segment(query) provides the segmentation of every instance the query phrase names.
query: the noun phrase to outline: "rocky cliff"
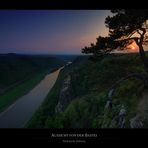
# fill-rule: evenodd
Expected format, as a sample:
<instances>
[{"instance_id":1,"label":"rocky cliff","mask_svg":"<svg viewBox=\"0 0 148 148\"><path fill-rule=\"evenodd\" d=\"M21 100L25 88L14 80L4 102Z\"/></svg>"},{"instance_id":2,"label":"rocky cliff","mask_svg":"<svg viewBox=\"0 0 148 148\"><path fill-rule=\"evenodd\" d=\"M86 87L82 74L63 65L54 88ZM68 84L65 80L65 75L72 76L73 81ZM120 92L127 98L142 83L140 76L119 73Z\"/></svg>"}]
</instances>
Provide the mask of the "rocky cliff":
<instances>
[{"instance_id":1,"label":"rocky cliff","mask_svg":"<svg viewBox=\"0 0 148 148\"><path fill-rule=\"evenodd\" d=\"M127 55L119 56L114 56L109 56L95 63L88 60L84 57L80 57L76 59L73 63L65 67L60 74L59 78L55 85L55 88L49 94L43 107L34 123L38 121L42 122L43 127L64 128L148 128L148 96L147 89L142 77L136 74L138 73L142 74L145 72L142 64L138 55ZM44 121L42 117L45 114ZM115 83L117 87L111 87L115 85Z\"/></svg>"},{"instance_id":2,"label":"rocky cliff","mask_svg":"<svg viewBox=\"0 0 148 148\"><path fill-rule=\"evenodd\" d=\"M73 94L73 90L71 86L71 75L67 75L63 82L62 86L60 91L59 98L58 102L55 108L55 112L58 113L58 112L62 112L65 108L71 101L74 97Z\"/></svg>"}]
</instances>

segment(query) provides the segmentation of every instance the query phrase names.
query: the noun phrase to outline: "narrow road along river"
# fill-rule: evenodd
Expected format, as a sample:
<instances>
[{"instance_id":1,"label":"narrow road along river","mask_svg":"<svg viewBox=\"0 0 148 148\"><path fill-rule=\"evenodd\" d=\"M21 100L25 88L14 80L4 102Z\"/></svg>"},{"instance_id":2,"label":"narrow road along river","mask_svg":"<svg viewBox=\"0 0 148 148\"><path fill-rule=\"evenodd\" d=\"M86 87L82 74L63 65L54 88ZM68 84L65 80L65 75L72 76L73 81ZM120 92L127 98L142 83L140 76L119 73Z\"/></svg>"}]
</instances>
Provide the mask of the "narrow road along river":
<instances>
[{"instance_id":1,"label":"narrow road along river","mask_svg":"<svg viewBox=\"0 0 148 148\"><path fill-rule=\"evenodd\" d=\"M33 115L38 108L46 97L49 92L55 83L59 74L60 71L63 67L56 71L45 76L45 78L36 86L27 94L18 99L18 100L4 111L5 112L0 113L0 128L23 128L24 126L27 122Z\"/></svg>"}]
</instances>

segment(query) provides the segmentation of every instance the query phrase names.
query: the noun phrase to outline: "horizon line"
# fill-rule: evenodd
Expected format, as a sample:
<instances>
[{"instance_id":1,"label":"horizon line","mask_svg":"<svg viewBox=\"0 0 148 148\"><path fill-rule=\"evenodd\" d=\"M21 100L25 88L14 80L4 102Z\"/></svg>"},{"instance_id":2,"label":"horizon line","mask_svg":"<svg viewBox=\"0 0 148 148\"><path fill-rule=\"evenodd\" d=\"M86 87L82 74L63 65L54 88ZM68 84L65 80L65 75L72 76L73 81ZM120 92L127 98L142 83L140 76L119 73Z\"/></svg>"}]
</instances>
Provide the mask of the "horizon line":
<instances>
[{"instance_id":1,"label":"horizon line","mask_svg":"<svg viewBox=\"0 0 148 148\"><path fill-rule=\"evenodd\" d=\"M23 53L13 52L9 52L7 53L0 53L1 55L4 54L2 55L6 54L4 55L8 54L12 54L25 55L84 55L86 54L78 53L80 54L68 53Z\"/></svg>"}]
</instances>

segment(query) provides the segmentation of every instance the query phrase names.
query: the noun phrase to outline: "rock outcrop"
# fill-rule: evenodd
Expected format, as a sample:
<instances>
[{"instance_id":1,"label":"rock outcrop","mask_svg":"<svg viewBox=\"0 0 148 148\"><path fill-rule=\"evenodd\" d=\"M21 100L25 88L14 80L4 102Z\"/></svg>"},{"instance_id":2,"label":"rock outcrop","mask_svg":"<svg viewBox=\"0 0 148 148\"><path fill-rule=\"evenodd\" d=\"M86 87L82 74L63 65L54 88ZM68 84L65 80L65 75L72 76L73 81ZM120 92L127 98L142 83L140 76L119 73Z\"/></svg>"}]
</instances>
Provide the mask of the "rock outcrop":
<instances>
[{"instance_id":1,"label":"rock outcrop","mask_svg":"<svg viewBox=\"0 0 148 148\"><path fill-rule=\"evenodd\" d=\"M124 106L125 105L122 105L118 116L119 118L118 124L119 128L124 128L125 126L125 120L126 112L127 112Z\"/></svg>"},{"instance_id":2,"label":"rock outcrop","mask_svg":"<svg viewBox=\"0 0 148 148\"><path fill-rule=\"evenodd\" d=\"M110 119L110 124L107 126L110 128L125 128L125 126L126 118L125 118L127 114L127 111L124 105L122 104L116 105L116 106L112 104L112 101L111 100L107 100L105 107L104 114L107 114L105 115L109 117L107 118L103 118L107 121L102 122L104 123L108 122Z\"/></svg>"},{"instance_id":3,"label":"rock outcrop","mask_svg":"<svg viewBox=\"0 0 148 148\"><path fill-rule=\"evenodd\" d=\"M143 127L143 123L141 118L140 115L137 114L136 116L131 119L130 120L130 127L133 128L142 128Z\"/></svg>"},{"instance_id":4,"label":"rock outcrop","mask_svg":"<svg viewBox=\"0 0 148 148\"><path fill-rule=\"evenodd\" d=\"M70 102L73 98L73 89L71 87L71 77L69 74L64 80L62 86L59 97L59 100L57 106L55 107L55 111L56 113L61 112L65 109L65 108Z\"/></svg>"}]
</instances>

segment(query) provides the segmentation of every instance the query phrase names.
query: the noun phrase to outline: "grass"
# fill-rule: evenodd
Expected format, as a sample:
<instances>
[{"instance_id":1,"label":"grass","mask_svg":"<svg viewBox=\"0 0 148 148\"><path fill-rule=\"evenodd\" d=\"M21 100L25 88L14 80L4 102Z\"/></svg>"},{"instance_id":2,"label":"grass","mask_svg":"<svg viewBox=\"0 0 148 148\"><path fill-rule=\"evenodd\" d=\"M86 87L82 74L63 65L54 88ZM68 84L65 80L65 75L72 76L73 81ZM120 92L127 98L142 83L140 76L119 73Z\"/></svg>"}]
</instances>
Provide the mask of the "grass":
<instances>
[{"instance_id":1,"label":"grass","mask_svg":"<svg viewBox=\"0 0 148 148\"><path fill-rule=\"evenodd\" d=\"M11 104L17 100L19 98L27 93L42 80L45 75L45 73L42 73L38 74L21 84L12 88L8 90L4 93L0 95L0 112L4 110Z\"/></svg>"}]
</instances>

